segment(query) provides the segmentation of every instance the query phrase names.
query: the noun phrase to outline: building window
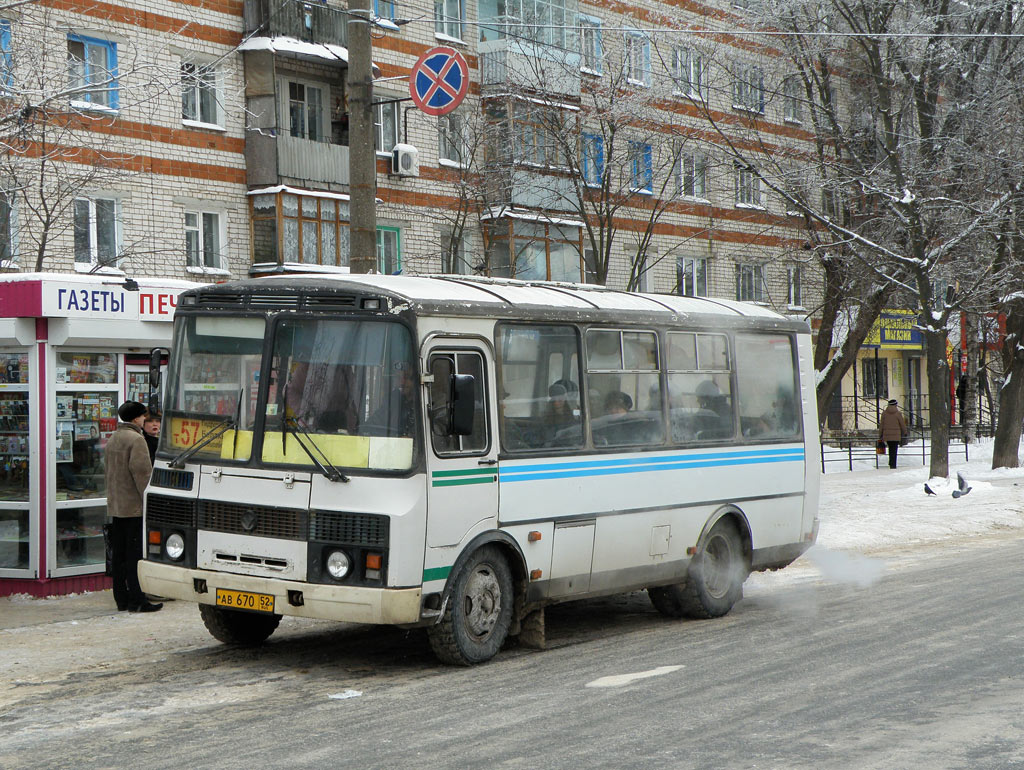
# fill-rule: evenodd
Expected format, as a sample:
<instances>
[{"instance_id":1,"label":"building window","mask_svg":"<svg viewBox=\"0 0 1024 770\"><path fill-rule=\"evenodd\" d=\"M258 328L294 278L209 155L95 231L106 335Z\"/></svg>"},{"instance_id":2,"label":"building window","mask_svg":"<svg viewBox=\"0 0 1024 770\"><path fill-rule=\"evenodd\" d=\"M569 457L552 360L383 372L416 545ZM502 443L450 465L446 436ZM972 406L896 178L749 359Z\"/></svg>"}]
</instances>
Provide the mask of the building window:
<instances>
[{"instance_id":1,"label":"building window","mask_svg":"<svg viewBox=\"0 0 1024 770\"><path fill-rule=\"evenodd\" d=\"M400 229L395 227L378 227L376 231L377 256L378 270L381 274L388 275L400 274L401 270L400 239Z\"/></svg>"},{"instance_id":2,"label":"building window","mask_svg":"<svg viewBox=\"0 0 1024 770\"><path fill-rule=\"evenodd\" d=\"M116 199L104 198L76 198L74 202L74 250L76 266L101 267L116 267L120 254L120 218L119 203Z\"/></svg>"},{"instance_id":3,"label":"building window","mask_svg":"<svg viewBox=\"0 0 1024 770\"><path fill-rule=\"evenodd\" d=\"M514 149L514 158L517 162L545 167L565 167L556 130L561 127L563 122L556 108L546 107L527 102L517 101L513 104L512 132Z\"/></svg>"},{"instance_id":4,"label":"building window","mask_svg":"<svg viewBox=\"0 0 1024 770\"><path fill-rule=\"evenodd\" d=\"M224 268L221 250L222 239L221 234L221 217L219 213L187 210L184 215L186 255L186 265L190 268L207 268L219 270Z\"/></svg>"},{"instance_id":5,"label":"building window","mask_svg":"<svg viewBox=\"0 0 1024 770\"><path fill-rule=\"evenodd\" d=\"M435 33L441 35L458 40L462 40L462 26L463 12L461 0L435 0L434 4L435 14Z\"/></svg>"},{"instance_id":6,"label":"building window","mask_svg":"<svg viewBox=\"0 0 1024 770\"><path fill-rule=\"evenodd\" d=\"M14 227L13 223L14 215L11 200L7 193L0 193L0 267L10 267L14 265Z\"/></svg>"},{"instance_id":7,"label":"building window","mask_svg":"<svg viewBox=\"0 0 1024 770\"><path fill-rule=\"evenodd\" d=\"M71 101L73 105L116 110L119 106L118 91L118 71L117 44L113 42L69 33L67 38L68 70L69 88L71 92Z\"/></svg>"},{"instance_id":8,"label":"building window","mask_svg":"<svg viewBox=\"0 0 1024 770\"><path fill-rule=\"evenodd\" d=\"M251 239L254 263L298 263L328 266L347 266L349 262L348 202L338 198L281 192L250 196Z\"/></svg>"},{"instance_id":9,"label":"building window","mask_svg":"<svg viewBox=\"0 0 1024 770\"><path fill-rule=\"evenodd\" d=\"M290 136L298 138L307 139L313 141L326 141L325 132L325 89L317 86L308 85L300 82L288 81L288 111Z\"/></svg>"},{"instance_id":10,"label":"building window","mask_svg":"<svg viewBox=\"0 0 1024 770\"><path fill-rule=\"evenodd\" d=\"M489 223L485 231L486 238L487 274L492 276L509 277L527 280L546 280L580 282L581 278L580 241L580 231L578 227L540 222L501 219Z\"/></svg>"},{"instance_id":11,"label":"building window","mask_svg":"<svg viewBox=\"0 0 1024 770\"><path fill-rule=\"evenodd\" d=\"M791 307L802 307L803 303L802 298L801 277L801 266L794 265L787 268L787 305Z\"/></svg>"},{"instance_id":12,"label":"building window","mask_svg":"<svg viewBox=\"0 0 1024 770\"><path fill-rule=\"evenodd\" d=\"M739 65L736 70L733 83L733 106L738 109L742 109L763 114L765 106L764 79L763 71L760 67L753 65Z\"/></svg>"},{"instance_id":13,"label":"building window","mask_svg":"<svg viewBox=\"0 0 1024 770\"><path fill-rule=\"evenodd\" d=\"M802 97L801 80L797 75L787 77L782 83L783 99L783 116L786 121L798 123L802 121Z\"/></svg>"},{"instance_id":14,"label":"building window","mask_svg":"<svg viewBox=\"0 0 1024 770\"><path fill-rule=\"evenodd\" d=\"M862 360L862 383L864 397L869 398L888 399L888 375L887 358L867 358Z\"/></svg>"},{"instance_id":15,"label":"building window","mask_svg":"<svg viewBox=\"0 0 1024 770\"><path fill-rule=\"evenodd\" d=\"M13 85L13 64L11 30L10 20L0 19L0 86L4 89L10 89Z\"/></svg>"},{"instance_id":16,"label":"building window","mask_svg":"<svg viewBox=\"0 0 1024 770\"><path fill-rule=\"evenodd\" d=\"M652 146L645 143L630 141L628 151L629 155L630 181L631 188L634 192L653 193Z\"/></svg>"},{"instance_id":17,"label":"building window","mask_svg":"<svg viewBox=\"0 0 1024 770\"><path fill-rule=\"evenodd\" d=\"M602 23L600 19L591 16L579 15L579 31L581 50L581 70L593 74L602 74Z\"/></svg>"},{"instance_id":18,"label":"building window","mask_svg":"<svg viewBox=\"0 0 1024 770\"><path fill-rule=\"evenodd\" d=\"M191 61L182 61L181 66L182 106L182 121L213 125L220 125L219 96L217 82L217 70L211 65L204 65Z\"/></svg>"},{"instance_id":19,"label":"building window","mask_svg":"<svg viewBox=\"0 0 1024 770\"><path fill-rule=\"evenodd\" d=\"M466 133L465 119L461 113L454 112L440 117L439 122L439 160L462 166L468 165L470 153Z\"/></svg>"},{"instance_id":20,"label":"building window","mask_svg":"<svg viewBox=\"0 0 1024 770\"><path fill-rule=\"evenodd\" d=\"M692 258L686 257L677 259L678 285L680 294L685 296L704 297L708 296L707 289L707 260L703 258Z\"/></svg>"},{"instance_id":21,"label":"building window","mask_svg":"<svg viewBox=\"0 0 1024 770\"><path fill-rule=\"evenodd\" d=\"M587 185L596 187L601 185L604 172L604 159L603 136L584 133L582 137L582 167L584 180Z\"/></svg>"},{"instance_id":22,"label":"building window","mask_svg":"<svg viewBox=\"0 0 1024 770\"><path fill-rule=\"evenodd\" d=\"M462 275L470 275L474 273L473 266L466 257L465 240L463 236L456 237L451 228L443 228L441 234L441 242L444 250L443 259L443 272Z\"/></svg>"},{"instance_id":23,"label":"building window","mask_svg":"<svg viewBox=\"0 0 1024 770\"><path fill-rule=\"evenodd\" d=\"M392 20L398 18L396 0L374 0L374 14L379 17Z\"/></svg>"},{"instance_id":24,"label":"building window","mask_svg":"<svg viewBox=\"0 0 1024 770\"><path fill-rule=\"evenodd\" d=\"M705 67L703 56L692 48L673 48L673 77L675 84L674 91L678 94L698 99L706 99L705 81Z\"/></svg>"},{"instance_id":25,"label":"building window","mask_svg":"<svg viewBox=\"0 0 1024 770\"><path fill-rule=\"evenodd\" d=\"M763 266L759 264L737 264L736 269L736 299L740 301L759 302L764 302L764 283Z\"/></svg>"},{"instance_id":26,"label":"building window","mask_svg":"<svg viewBox=\"0 0 1024 770\"><path fill-rule=\"evenodd\" d=\"M680 154L677 164L678 188L680 196L703 199L707 199L707 162L705 157L698 153L684 153Z\"/></svg>"},{"instance_id":27,"label":"building window","mask_svg":"<svg viewBox=\"0 0 1024 770\"><path fill-rule=\"evenodd\" d=\"M761 185L760 180L757 174L751 167L736 166L736 204L742 206L762 207Z\"/></svg>"},{"instance_id":28,"label":"building window","mask_svg":"<svg viewBox=\"0 0 1024 770\"><path fill-rule=\"evenodd\" d=\"M627 81L636 85L651 86L651 59L650 40L644 33L637 31L627 31L625 35L624 48L624 63Z\"/></svg>"},{"instance_id":29,"label":"building window","mask_svg":"<svg viewBox=\"0 0 1024 770\"><path fill-rule=\"evenodd\" d=\"M399 141L399 102L387 102L376 105L375 110L375 148L378 153L390 154L394 147Z\"/></svg>"}]
</instances>

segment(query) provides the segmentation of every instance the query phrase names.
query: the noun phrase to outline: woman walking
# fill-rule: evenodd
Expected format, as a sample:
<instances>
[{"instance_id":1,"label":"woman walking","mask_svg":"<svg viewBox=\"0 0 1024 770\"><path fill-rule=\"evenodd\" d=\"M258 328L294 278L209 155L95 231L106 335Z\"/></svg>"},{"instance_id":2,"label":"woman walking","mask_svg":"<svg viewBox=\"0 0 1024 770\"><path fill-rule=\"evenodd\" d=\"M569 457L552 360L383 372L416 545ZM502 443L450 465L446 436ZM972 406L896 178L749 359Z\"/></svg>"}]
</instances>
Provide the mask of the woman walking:
<instances>
[{"instance_id":1,"label":"woman walking","mask_svg":"<svg viewBox=\"0 0 1024 770\"><path fill-rule=\"evenodd\" d=\"M897 466L897 454L901 441L908 431L906 422L898 407L897 399L891 399L881 416L879 438L886 443L888 452L889 468L894 470Z\"/></svg>"}]
</instances>

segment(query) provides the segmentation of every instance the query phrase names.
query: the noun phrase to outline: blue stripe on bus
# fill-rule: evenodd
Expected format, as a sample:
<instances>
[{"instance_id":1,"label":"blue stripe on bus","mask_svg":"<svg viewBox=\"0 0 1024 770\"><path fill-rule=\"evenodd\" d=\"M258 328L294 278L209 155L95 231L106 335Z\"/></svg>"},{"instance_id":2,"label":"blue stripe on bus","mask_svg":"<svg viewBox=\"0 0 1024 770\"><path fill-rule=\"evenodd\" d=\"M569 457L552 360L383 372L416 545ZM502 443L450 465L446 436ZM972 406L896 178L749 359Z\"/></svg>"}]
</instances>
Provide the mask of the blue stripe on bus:
<instances>
[{"instance_id":1,"label":"blue stripe on bus","mask_svg":"<svg viewBox=\"0 0 1024 770\"><path fill-rule=\"evenodd\" d=\"M705 454L683 455L655 458L632 458L518 466L503 466L500 470L500 481L507 482L635 473L713 467L803 461L805 457L803 447L790 449L756 450Z\"/></svg>"}]
</instances>

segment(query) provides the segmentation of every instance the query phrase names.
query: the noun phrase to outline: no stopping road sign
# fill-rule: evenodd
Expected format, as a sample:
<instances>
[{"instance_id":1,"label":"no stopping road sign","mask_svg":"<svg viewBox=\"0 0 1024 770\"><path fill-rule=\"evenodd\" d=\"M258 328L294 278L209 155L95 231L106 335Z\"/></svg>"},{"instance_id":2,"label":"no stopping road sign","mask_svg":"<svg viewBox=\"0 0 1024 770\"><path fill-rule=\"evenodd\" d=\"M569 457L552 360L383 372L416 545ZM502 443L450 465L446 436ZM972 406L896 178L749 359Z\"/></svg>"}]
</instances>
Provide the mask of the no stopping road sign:
<instances>
[{"instance_id":1,"label":"no stopping road sign","mask_svg":"<svg viewBox=\"0 0 1024 770\"><path fill-rule=\"evenodd\" d=\"M409 81L412 100L421 111L432 116L444 115L456 109L465 97L468 90L469 80L468 66L463 56L453 48L441 46L429 49L421 55L411 72Z\"/></svg>"}]
</instances>

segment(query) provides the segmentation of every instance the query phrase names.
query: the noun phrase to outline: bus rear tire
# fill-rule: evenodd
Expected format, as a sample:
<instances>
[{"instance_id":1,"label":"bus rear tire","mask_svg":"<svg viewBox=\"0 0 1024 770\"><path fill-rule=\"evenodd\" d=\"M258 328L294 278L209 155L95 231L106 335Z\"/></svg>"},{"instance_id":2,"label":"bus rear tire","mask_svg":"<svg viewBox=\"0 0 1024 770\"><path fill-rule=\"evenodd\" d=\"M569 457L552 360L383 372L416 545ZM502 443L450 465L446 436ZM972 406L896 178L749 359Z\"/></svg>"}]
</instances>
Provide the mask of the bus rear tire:
<instances>
[{"instance_id":1,"label":"bus rear tire","mask_svg":"<svg viewBox=\"0 0 1024 770\"><path fill-rule=\"evenodd\" d=\"M440 661L447 664L466 666L484 662L494 657L502 647L511 625L513 602L513 587L510 569L501 551L496 546L484 546L475 552L461 570L454 583L441 620L427 629L431 648Z\"/></svg>"},{"instance_id":2,"label":"bus rear tire","mask_svg":"<svg viewBox=\"0 0 1024 770\"><path fill-rule=\"evenodd\" d=\"M249 647L257 646L266 640L280 624L281 616L276 614L266 615L220 608L212 605L200 604L199 608L204 624L213 637L226 644Z\"/></svg>"},{"instance_id":3,"label":"bus rear tire","mask_svg":"<svg viewBox=\"0 0 1024 770\"><path fill-rule=\"evenodd\" d=\"M748 560L744 553L742 541L736 525L731 519L722 518L712 527L701 549L691 560L686 581L678 584L648 588L649 597L656 610L669 617L678 618L707 619L724 616L742 596L742 587L750 571Z\"/></svg>"}]
</instances>

